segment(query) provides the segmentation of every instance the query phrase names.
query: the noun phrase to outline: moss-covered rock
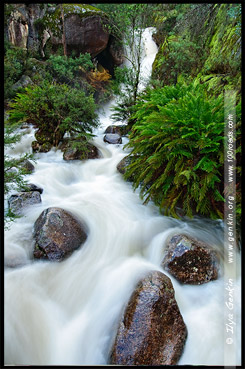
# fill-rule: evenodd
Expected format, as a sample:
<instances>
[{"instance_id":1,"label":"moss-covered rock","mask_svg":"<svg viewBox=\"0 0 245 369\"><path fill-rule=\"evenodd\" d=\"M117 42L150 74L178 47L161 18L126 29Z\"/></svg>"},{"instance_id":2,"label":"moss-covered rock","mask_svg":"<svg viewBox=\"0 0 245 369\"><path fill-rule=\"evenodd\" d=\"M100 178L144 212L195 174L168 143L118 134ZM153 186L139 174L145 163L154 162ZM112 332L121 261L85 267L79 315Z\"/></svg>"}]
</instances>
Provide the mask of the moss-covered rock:
<instances>
[{"instance_id":1,"label":"moss-covered rock","mask_svg":"<svg viewBox=\"0 0 245 369\"><path fill-rule=\"evenodd\" d=\"M170 84L175 83L182 77L194 79L197 78L199 82L207 85L207 89L213 94L218 95L226 86L239 92L241 89L241 11L238 4L199 4L191 5L185 4L177 17L171 9L167 12L163 22L155 36L159 46L159 49L153 64L153 77L162 80L164 84Z\"/></svg>"}]
</instances>

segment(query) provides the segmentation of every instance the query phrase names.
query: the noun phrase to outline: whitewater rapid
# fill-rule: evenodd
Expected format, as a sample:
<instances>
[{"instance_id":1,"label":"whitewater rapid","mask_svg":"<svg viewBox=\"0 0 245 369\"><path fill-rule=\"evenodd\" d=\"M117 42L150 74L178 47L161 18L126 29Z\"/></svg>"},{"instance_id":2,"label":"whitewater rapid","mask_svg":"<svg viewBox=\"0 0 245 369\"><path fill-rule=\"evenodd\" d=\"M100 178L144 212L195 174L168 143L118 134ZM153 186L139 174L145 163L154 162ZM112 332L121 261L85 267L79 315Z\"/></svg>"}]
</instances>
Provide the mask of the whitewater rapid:
<instances>
[{"instance_id":1,"label":"whitewater rapid","mask_svg":"<svg viewBox=\"0 0 245 369\"><path fill-rule=\"evenodd\" d=\"M42 202L25 209L24 216L16 220L5 233L4 246L5 273L4 278L4 345L5 365L107 365L108 357L122 311L139 279L146 271L161 270L170 277L174 287L176 300L188 330L188 337L179 365L224 365L224 284L222 263L224 254L222 222L197 218L191 221L182 221L160 215L158 209L151 203L143 205L137 191L133 192L131 184L123 180L116 166L127 153L123 148L128 139L123 137L123 145L110 145L103 142L104 129L111 124L110 113L111 100L99 114L101 125L95 132L94 142L102 152L103 158L84 161L63 161L63 154L60 150L54 149L47 153L36 153L35 171L27 176L28 182L33 183L43 188ZM220 275L217 280L199 286L182 285L160 267L167 240L173 235L183 232L213 245L219 253L221 261ZM59 263L33 259L33 225L43 210L54 205L70 212L77 218L85 221L89 229L89 235L84 245L65 260ZM11 154L30 152L35 130L30 128ZM237 330L238 334L237 363L240 363L240 348L239 333L240 311L239 299L237 299ZM149 49L152 41L150 31L145 42ZM240 274L236 280L238 293L240 286ZM237 254L237 262L240 266L240 258ZM9 267L12 263L17 263L16 267Z\"/></svg>"}]
</instances>

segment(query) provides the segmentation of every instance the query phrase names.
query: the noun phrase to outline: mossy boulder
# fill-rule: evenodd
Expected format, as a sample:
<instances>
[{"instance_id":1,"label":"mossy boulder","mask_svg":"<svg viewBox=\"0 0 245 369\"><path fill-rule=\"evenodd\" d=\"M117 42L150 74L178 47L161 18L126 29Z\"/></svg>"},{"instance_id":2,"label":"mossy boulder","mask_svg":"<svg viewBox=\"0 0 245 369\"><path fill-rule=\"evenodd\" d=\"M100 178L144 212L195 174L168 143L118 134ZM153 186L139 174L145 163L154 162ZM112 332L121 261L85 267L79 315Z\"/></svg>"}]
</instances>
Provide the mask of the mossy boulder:
<instances>
[{"instance_id":1,"label":"mossy boulder","mask_svg":"<svg viewBox=\"0 0 245 369\"><path fill-rule=\"evenodd\" d=\"M96 146L89 142L85 139L79 139L73 138L69 139L67 138L63 140L63 141L59 146L58 148L63 152L63 159L67 161L72 160L79 160L96 159L101 157L102 155L98 148Z\"/></svg>"},{"instance_id":2,"label":"mossy boulder","mask_svg":"<svg viewBox=\"0 0 245 369\"><path fill-rule=\"evenodd\" d=\"M63 4L49 9L39 26L44 32L46 28L51 36L47 43L51 43L55 47L63 45L62 35L63 33L63 25L62 16L64 20L65 40L68 54L75 51L78 55L81 53L90 53L92 57L94 57L104 50L107 46L109 39L110 32L106 26L108 22L105 13L93 6L86 4Z\"/></svg>"},{"instance_id":3,"label":"mossy boulder","mask_svg":"<svg viewBox=\"0 0 245 369\"><path fill-rule=\"evenodd\" d=\"M176 9L167 9L165 18L155 36L159 49L154 62L152 74L154 78L162 80L164 84L172 84L177 82L182 76L185 80L197 78L197 83L205 83L210 93L217 95L225 88L236 89L239 93L241 89L241 16L239 8L239 4L197 4L193 5L185 5L180 13L176 15Z\"/></svg>"}]
</instances>

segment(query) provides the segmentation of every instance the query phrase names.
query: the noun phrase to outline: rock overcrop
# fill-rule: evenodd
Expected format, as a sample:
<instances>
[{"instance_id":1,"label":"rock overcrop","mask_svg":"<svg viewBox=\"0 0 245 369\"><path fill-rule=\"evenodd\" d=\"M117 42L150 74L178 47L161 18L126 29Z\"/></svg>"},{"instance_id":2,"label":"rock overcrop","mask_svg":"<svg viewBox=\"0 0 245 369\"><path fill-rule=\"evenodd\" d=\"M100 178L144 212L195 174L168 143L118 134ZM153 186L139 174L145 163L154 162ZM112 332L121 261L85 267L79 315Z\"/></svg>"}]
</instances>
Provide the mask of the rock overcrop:
<instances>
[{"instance_id":1,"label":"rock overcrop","mask_svg":"<svg viewBox=\"0 0 245 369\"><path fill-rule=\"evenodd\" d=\"M34 224L34 238L35 242L34 251L34 258L43 259L47 259L51 261L61 261L84 243L87 237L87 230L86 225L79 221L71 214L63 209L56 207L50 207L42 212Z\"/></svg>"},{"instance_id":2,"label":"rock overcrop","mask_svg":"<svg viewBox=\"0 0 245 369\"><path fill-rule=\"evenodd\" d=\"M216 251L212 249L212 247L201 241L183 234L179 234L172 237L166 247L164 257L162 263L163 268L172 275L180 282L186 284L202 284L218 278L218 257Z\"/></svg>"},{"instance_id":3,"label":"rock overcrop","mask_svg":"<svg viewBox=\"0 0 245 369\"><path fill-rule=\"evenodd\" d=\"M158 271L151 271L145 278L141 279L131 296L122 318L121 319L113 347L109 358L110 364L123 365L146 365L150 366L159 365L173 365L177 364L183 350L187 336L187 329L184 322L176 301L173 287L170 279L164 274Z\"/></svg>"}]
</instances>

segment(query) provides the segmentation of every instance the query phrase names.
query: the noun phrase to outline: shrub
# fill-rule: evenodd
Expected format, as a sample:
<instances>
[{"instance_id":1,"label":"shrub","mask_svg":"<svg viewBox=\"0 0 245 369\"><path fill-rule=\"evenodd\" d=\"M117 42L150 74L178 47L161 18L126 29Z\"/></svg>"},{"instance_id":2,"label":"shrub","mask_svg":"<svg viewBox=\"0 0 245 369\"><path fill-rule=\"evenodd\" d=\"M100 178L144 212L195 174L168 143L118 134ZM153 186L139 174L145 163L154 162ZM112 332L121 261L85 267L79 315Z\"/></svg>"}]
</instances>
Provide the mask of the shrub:
<instances>
[{"instance_id":1,"label":"shrub","mask_svg":"<svg viewBox=\"0 0 245 369\"><path fill-rule=\"evenodd\" d=\"M93 68L94 66L91 60L90 53L80 54L80 57L75 57L57 56L51 55L47 62L48 69L53 76L58 79L57 80L61 82L66 83L72 82L73 78L79 77L79 73L86 72Z\"/></svg>"},{"instance_id":2,"label":"shrub","mask_svg":"<svg viewBox=\"0 0 245 369\"><path fill-rule=\"evenodd\" d=\"M15 99L10 105L10 121L13 122L27 121L31 122L39 128L36 134L40 143L48 142L56 147L61 140L66 132L78 134L85 136L92 132L93 127L97 126L97 116L95 112L96 105L92 96L86 96L84 91L72 88L64 84L60 85L55 83L51 84L45 80L42 84L28 87L25 89L25 93L18 93Z\"/></svg>"},{"instance_id":3,"label":"shrub","mask_svg":"<svg viewBox=\"0 0 245 369\"><path fill-rule=\"evenodd\" d=\"M181 207L186 215L192 218L194 212L213 218L221 218L223 214L224 200L223 196L224 132L224 117L223 94L217 98L207 96L203 86L185 85L178 84L174 86L167 86L153 90L148 90L136 105L136 112L134 116L136 122L129 137L130 141L126 146L132 149L129 157L131 162L126 171L125 178L133 177L134 188L141 187L141 196L148 202L151 198L168 215L177 217L176 208Z\"/></svg>"},{"instance_id":4,"label":"shrub","mask_svg":"<svg viewBox=\"0 0 245 369\"><path fill-rule=\"evenodd\" d=\"M15 94L15 90L14 92L12 89L13 84L19 80L25 69L26 51L20 48L11 46L11 47L7 46L6 51L4 58L4 98L6 99L11 98L16 95Z\"/></svg>"},{"instance_id":5,"label":"shrub","mask_svg":"<svg viewBox=\"0 0 245 369\"><path fill-rule=\"evenodd\" d=\"M27 182L25 179L25 175L29 173L25 166L23 165L27 159L33 159L32 154L25 154L18 157L14 157L7 154L7 148L11 148L14 147L14 144L20 141L22 135L16 132L17 126L10 126L6 120L4 131L4 144L5 148L4 159L4 194L6 195L12 190L23 190L26 186ZM12 213L10 209L5 209L4 214L4 224L7 229L9 223L14 220L17 216Z\"/></svg>"}]
</instances>

